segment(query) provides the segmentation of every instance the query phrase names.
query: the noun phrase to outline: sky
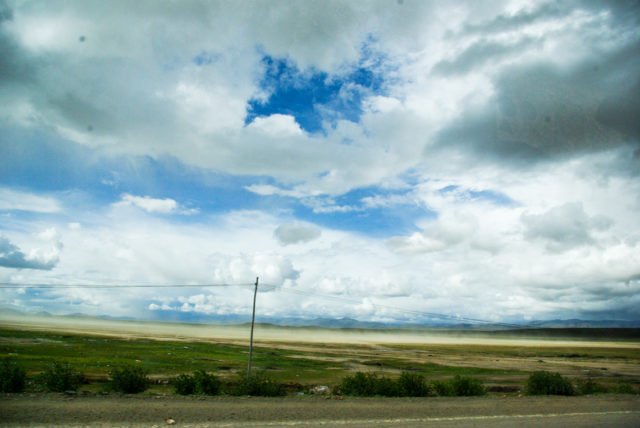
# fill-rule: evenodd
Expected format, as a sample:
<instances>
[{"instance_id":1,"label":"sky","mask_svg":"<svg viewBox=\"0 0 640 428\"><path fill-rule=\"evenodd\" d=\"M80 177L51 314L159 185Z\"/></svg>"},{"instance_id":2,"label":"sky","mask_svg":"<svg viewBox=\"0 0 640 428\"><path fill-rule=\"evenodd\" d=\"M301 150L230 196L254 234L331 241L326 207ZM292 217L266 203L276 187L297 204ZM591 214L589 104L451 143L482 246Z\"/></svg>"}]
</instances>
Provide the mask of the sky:
<instances>
[{"instance_id":1,"label":"sky","mask_svg":"<svg viewBox=\"0 0 640 428\"><path fill-rule=\"evenodd\" d=\"M166 320L251 314L252 284L259 276L258 317L343 318L385 322L425 322L434 314L499 322L525 322L538 319L640 320L640 4L636 1L392 1L0 1L0 281L4 284L40 284L54 287L0 289L0 307L28 312L73 313ZM57 285L103 285L164 284L184 287L97 289ZM197 287L206 284L234 284L228 287Z\"/></svg>"}]
</instances>

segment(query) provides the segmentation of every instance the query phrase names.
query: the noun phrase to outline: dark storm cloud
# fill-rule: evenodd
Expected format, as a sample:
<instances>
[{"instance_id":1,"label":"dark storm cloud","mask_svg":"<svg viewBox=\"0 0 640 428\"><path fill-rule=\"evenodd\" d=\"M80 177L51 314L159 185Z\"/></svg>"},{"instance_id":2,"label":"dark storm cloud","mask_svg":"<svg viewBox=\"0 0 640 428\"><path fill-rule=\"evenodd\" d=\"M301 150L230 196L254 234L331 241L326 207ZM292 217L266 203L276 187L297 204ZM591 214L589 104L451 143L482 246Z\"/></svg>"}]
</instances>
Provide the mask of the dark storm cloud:
<instances>
[{"instance_id":1,"label":"dark storm cloud","mask_svg":"<svg viewBox=\"0 0 640 428\"><path fill-rule=\"evenodd\" d=\"M533 49L562 39L568 50L574 46L570 40L583 42L589 52L572 65L557 66L553 57L511 65L500 70L492 79L494 94L486 106L466 110L460 118L441 131L433 148L466 153L470 158L523 165L629 146L631 153L639 153L640 147L640 70L640 38L637 31L640 14L640 1L616 2L576 1L542 5L513 15L502 14L488 21L472 23L464 27L462 32L452 37L472 36L480 38L457 56L435 65L433 72L443 75L454 75L471 73L502 59L510 59L527 48ZM568 26L565 32L544 34L538 39L514 38L513 33L529 26L557 20L573 23L575 14L589 17L577 31ZM620 168L640 172L640 164L632 159L620 159ZM503 40L516 40L509 44Z\"/></svg>"},{"instance_id":2,"label":"dark storm cloud","mask_svg":"<svg viewBox=\"0 0 640 428\"><path fill-rule=\"evenodd\" d=\"M125 81L126 76L117 73L117 66L108 61L88 61L81 66L72 52L35 52L29 49L9 30L8 26L18 20L9 6L0 0L0 89L0 102L6 106L15 105L30 105L38 114L39 120L52 120L58 124L81 132L99 134L115 133L125 122L114 113L115 109L112 105L102 106L95 95L115 93L109 83L110 79L101 79L92 86L84 86L78 82L95 82L95 76L107 75L116 80ZM131 106L117 105L122 110L130 114Z\"/></svg>"},{"instance_id":3,"label":"dark storm cloud","mask_svg":"<svg viewBox=\"0 0 640 428\"><path fill-rule=\"evenodd\" d=\"M0 0L0 24L1 24L6 21L11 21L13 18L13 12L11 8L7 5L5 1Z\"/></svg>"},{"instance_id":4,"label":"dark storm cloud","mask_svg":"<svg viewBox=\"0 0 640 428\"><path fill-rule=\"evenodd\" d=\"M568 71L558 69L549 64L536 64L511 67L498 75L494 82L495 95L486 108L471 111L440 133L438 141L441 148L451 145L469 150L473 156L513 162L534 162L609 149L626 145L639 146L640 136L640 101L635 94L640 93L640 44L636 43L596 59L584 62L580 66Z\"/></svg>"},{"instance_id":5,"label":"dark storm cloud","mask_svg":"<svg viewBox=\"0 0 640 428\"><path fill-rule=\"evenodd\" d=\"M26 81L32 76L32 70L29 57L23 53L18 44L8 32L6 28L7 23L10 23L13 19L13 12L9 6L4 2L0 0L0 86L10 85Z\"/></svg>"},{"instance_id":6,"label":"dark storm cloud","mask_svg":"<svg viewBox=\"0 0 640 428\"><path fill-rule=\"evenodd\" d=\"M579 0L574 4L578 7L597 12L604 11L610 13L614 21L615 26L622 26L630 29L637 28L637 26L640 22L640 1L636 0L612 0L608 1L596 0Z\"/></svg>"},{"instance_id":7,"label":"dark storm cloud","mask_svg":"<svg viewBox=\"0 0 640 428\"><path fill-rule=\"evenodd\" d=\"M58 262L57 258L50 260L39 260L30 258L16 246L11 243L7 238L0 237L0 267L24 269L52 270Z\"/></svg>"},{"instance_id":8,"label":"dark storm cloud","mask_svg":"<svg viewBox=\"0 0 640 428\"><path fill-rule=\"evenodd\" d=\"M557 282L529 288L526 293L538 300L565 307L555 311L555 317L597 320L637 320L640 313L640 283L637 279L629 281L624 279L612 277L606 280L591 282L564 283Z\"/></svg>"},{"instance_id":9,"label":"dark storm cloud","mask_svg":"<svg viewBox=\"0 0 640 428\"><path fill-rule=\"evenodd\" d=\"M48 100L46 106L58 115L63 122L71 125L84 131L100 133L111 132L115 133L121 124L118 121L110 112L105 109L95 105L91 100L85 99L79 95L68 92L60 95L51 95Z\"/></svg>"},{"instance_id":10,"label":"dark storm cloud","mask_svg":"<svg viewBox=\"0 0 640 428\"><path fill-rule=\"evenodd\" d=\"M606 95L598 106L597 117L598 121L604 125L620 132L621 136L637 143L640 139L640 99L638 95L640 91L640 42L621 50L611 57L608 65L595 63L591 66L594 72L599 72L602 67L606 80Z\"/></svg>"},{"instance_id":11,"label":"dark storm cloud","mask_svg":"<svg viewBox=\"0 0 640 428\"><path fill-rule=\"evenodd\" d=\"M482 66L499 60L507 56L517 52L521 52L529 47L536 45L536 39L532 38L525 38L511 43L481 40L473 44L453 59L442 61L435 65L432 71L437 74L446 75L466 74Z\"/></svg>"},{"instance_id":12,"label":"dark storm cloud","mask_svg":"<svg viewBox=\"0 0 640 428\"><path fill-rule=\"evenodd\" d=\"M559 17L566 15L567 11L570 7L569 2L563 2L561 3L546 3L533 8L532 10L523 11L515 14L501 14L486 22L472 23L463 27L463 32L467 34L474 34L478 33L483 34L498 33L518 30L524 26Z\"/></svg>"},{"instance_id":13,"label":"dark storm cloud","mask_svg":"<svg viewBox=\"0 0 640 428\"><path fill-rule=\"evenodd\" d=\"M564 17L575 11L585 11L593 13L605 12L610 14L615 27L621 26L631 29L637 26L640 21L640 2L636 0L603 1L599 0L569 0L561 2L551 2L536 4L530 9L526 9L514 14L501 14L487 21L470 23L462 28L462 34L492 34L516 31L528 25L537 24Z\"/></svg>"}]
</instances>

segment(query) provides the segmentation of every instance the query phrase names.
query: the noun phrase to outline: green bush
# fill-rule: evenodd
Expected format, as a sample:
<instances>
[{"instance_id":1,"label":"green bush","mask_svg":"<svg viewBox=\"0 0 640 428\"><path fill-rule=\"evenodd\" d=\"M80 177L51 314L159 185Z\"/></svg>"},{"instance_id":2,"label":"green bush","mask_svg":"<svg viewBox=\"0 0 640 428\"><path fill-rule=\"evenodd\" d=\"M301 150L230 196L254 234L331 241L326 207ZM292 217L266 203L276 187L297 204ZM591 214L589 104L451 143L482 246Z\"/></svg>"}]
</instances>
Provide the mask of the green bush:
<instances>
[{"instance_id":1,"label":"green bush","mask_svg":"<svg viewBox=\"0 0 640 428\"><path fill-rule=\"evenodd\" d=\"M342 381L339 387L340 392L345 395L364 396L398 396L399 394L398 384L389 378L372 373L357 372L354 376L346 376Z\"/></svg>"},{"instance_id":2,"label":"green bush","mask_svg":"<svg viewBox=\"0 0 640 428\"><path fill-rule=\"evenodd\" d=\"M485 395L486 391L482 382L478 379L470 377L456 375L451 381L452 390L455 396L476 396Z\"/></svg>"},{"instance_id":3,"label":"green bush","mask_svg":"<svg viewBox=\"0 0 640 428\"><path fill-rule=\"evenodd\" d=\"M196 394L203 395L217 395L220 391L220 381L213 375L200 370L191 375L181 374L172 380L172 383L177 394L186 395Z\"/></svg>"},{"instance_id":4,"label":"green bush","mask_svg":"<svg viewBox=\"0 0 640 428\"><path fill-rule=\"evenodd\" d=\"M389 397L398 396L399 394L399 390L397 382L389 378L384 376L380 376L377 381L375 386L376 388L376 395Z\"/></svg>"},{"instance_id":5,"label":"green bush","mask_svg":"<svg viewBox=\"0 0 640 428\"><path fill-rule=\"evenodd\" d=\"M14 361L9 359L3 359L0 363L0 392L17 393L24 391L27 378L25 370Z\"/></svg>"},{"instance_id":6,"label":"green bush","mask_svg":"<svg viewBox=\"0 0 640 428\"><path fill-rule=\"evenodd\" d=\"M204 395L216 395L220 393L220 383L219 379L215 376L207 373L201 370L194 372L194 376L196 383L196 393Z\"/></svg>"},{"instance_id":7,"label":"green bush","mask_svg":"<svg viewBox=\"0 0 640 428\"><path fill-rule=\"evenodd\" d=\"M430 389L426 381L424 376L415 373L403 372L397 381L398 387L398 392L400 396L417 397L424 397L430 395Z\"/></svg>"},{"instance_id":8,"label":"green bush","mask_svg":"<svg viewBox=\"0 0 640 428\"><path fill-rule=\"evenodd\" d=\"M366 396L375 396L375 385L377 378L375 374L369 373L358 372L353 375L343 378L338 388L341 393L345 395Z\"/></svg>"},{"instance_id":9,"label":"green bush","mask_svg":"<svg viewBox=\"0 0 640 428\"><path fill-rule=\"evenodd\" d=\"M176 393L182 395L191 395L195 393L196 389L196 382L194 377L190 375L185 374L181 374L174 378L173 378L171 382L173 386Z\"/></svg>"},{"instance_id":10,"label":"green bush","mask_svg":"<svg viewBox=\"0 0 640 428\"><path fill-rule=\"evenodd\" d=\"M453 387L451 383L452 382L442 381L434 381L432 384L433 388L435 392L438 396L454 396L455 394Z\"/></svg>"},{"instance_id":11,"label":"green bush","mask_svg":"<svg viewBox=\"0 0 640 428\"><path fill-rule=\"evenodd\" d=\"M620 394L638 394L638 392L630 383L622 382L617 384L613 390L613 392Z\"/></svg>"},{"instance_id":12,"label":"green bush","mask_svg":"<svg viewBox=\"0 0 640 428\"><path fill-rule=\"evenodd\" d=\"M111 389L118 392L130 394L143 392L149 387L149 381L146 372L143 368L136 366L126 366L113 370L110 375L111 379L110 385Z\"/></svg>"},{"instance_id":13,"label":"green bush","mask_svg":"<svg viewBox=\"0 0 640 428\"><path fill-rule=\"evenodd\" d=\"M436 381L430 386L422 375L407 372L403 372L397 381L372 373L357 372L352 376L346 376L336 390L345 395L364 396L400 396L423 397L430 395L433 389L438 396L474 396L486 394L486 390L480 380L468 377L455 376L451 381Z\"/></svg>"},{"instance_id":14,"label":"green bush","mask_svg":"<svg viewBox=\"0 0 640 428\"><path fill-rule=\"evenodd\" d=\"M571 382L558 373L553 373L546 371L538 371L531 374L528 379L526 387L527 393L531 395L566 395L570 396L575 394L575 390Z\"/></svg>"},{"instance_id":15,"label":"green bush","mask_svg":"<svg viewBox=\"0 0 640 428\"><path fill-rule=\"evenodd\" d=\"M84 376L79 372L73 369L69 363L65 362L53 362L53 364L42 373L39 376L39 380L43 385L47 391L54 392L58 392L73 391L77 390L84 380Z\"/></svg>"},{"instance_id":16,"label":"green bush","mask_svg":"<svg viewBox=\"0 0 640 428\"><path fill-rule=\"evenodd\" d=\"M255 372L248 378L245 373L240 375L240 378L235 388L230 391L233 395L268 396L282 396L286 395L286 391L283 385L274 381L263 372Z\"/></svg>"},{"instance_id":17,"label":"green bush","mask_svg":"<svg viewBox=\"0 0 640 428\"><path fill-rule=\"evenodd\" d=\"M582 394L588 395L590 394L605 393L609 390L604 386L596 382L593 379L589 378L585 380L578 381L578 391Z\"/></svg>"}]
</instances>

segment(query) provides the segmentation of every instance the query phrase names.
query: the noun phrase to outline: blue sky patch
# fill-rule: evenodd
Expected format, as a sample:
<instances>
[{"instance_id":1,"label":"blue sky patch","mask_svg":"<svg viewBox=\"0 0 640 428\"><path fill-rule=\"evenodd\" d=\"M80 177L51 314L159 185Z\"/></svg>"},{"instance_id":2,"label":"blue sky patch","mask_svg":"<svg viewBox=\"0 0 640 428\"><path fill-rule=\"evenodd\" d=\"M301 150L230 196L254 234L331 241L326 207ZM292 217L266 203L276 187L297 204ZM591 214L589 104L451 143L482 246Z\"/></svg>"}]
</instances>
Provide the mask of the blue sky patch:
<instances>
[{"instance_id":1,"label":"blue sky patch","mask_svg":"<svg viewBox=\"0 0 640 428\"><path fill-rule=\"evenodd\" d=\"M440 193L445 194L456 192L461 199L476 200L482 200L490 202L496 205L512 205L517 203L507 195L498 191L490 190L478 190L462 189L461 186L455 185L449 185L438 190Z\"/></svg>"},{"instance_id":2,"label":"blue sky patch","mask_svg":"<svg viewBox=\"0 0 640 428\"><path fill-rule=\"evenodd\" d=\"M366 187L357 189L332 199L332 206L349 208L344 211L314 212L312 204L302 204L295 209L296 217L325 227L342 230L352 231L374 237L383 238L415 232L419 230L416 225L416 220L427 217L435 217L436 213L416 203L406 202L397 203L386 206L367 206L362 200L368 197L403 195L404 191L398 191L383 189L376 187Z\"/></svg>"},{"instance_id":3,"label":"blue sky patch","mask_svg":"<svg viewBox=\"0 0 640 428\"><path fill-rule=\"evenodd\" d=\"M332 75L316 69L300 70L296 64L285 58L279 58L264 54L262 61L264 73L259 87L269 95L267 100L254 99L250 100L245 124L249 124L257 117L269 116L273 114L284 114L293 116L304 130L311 133L323 131L323 120L333 124L338 120L348 120L357 123L362 113L362 100L369 95L383 93L385 78L382 72L383 56L377 54L366 44L362 51L362 58L357 66L342 74Z\"/></svg>"},{"instance_id":4,"label":"blue sky patch","mask_svg":"<svg viewBox=\"0 0 640 428\"><path fill-rule=\"evenodd\" d=\"M71 206L97 207L119 201L123 193L162 199L167 198L175 199L182 207L198 209L203 214L224 212L241 209L254 209L259 205L261 197L244 189L248 185L264 179L256 176L237 176L189 166L170 156L156 158L148 156L101 156L88 147L26 131L18 131L4 128L12 142L7 144L0 144L0 183L11 188L55 195ZM40 214L20 213L23 218Z\"/></svg>"}]
</instances>

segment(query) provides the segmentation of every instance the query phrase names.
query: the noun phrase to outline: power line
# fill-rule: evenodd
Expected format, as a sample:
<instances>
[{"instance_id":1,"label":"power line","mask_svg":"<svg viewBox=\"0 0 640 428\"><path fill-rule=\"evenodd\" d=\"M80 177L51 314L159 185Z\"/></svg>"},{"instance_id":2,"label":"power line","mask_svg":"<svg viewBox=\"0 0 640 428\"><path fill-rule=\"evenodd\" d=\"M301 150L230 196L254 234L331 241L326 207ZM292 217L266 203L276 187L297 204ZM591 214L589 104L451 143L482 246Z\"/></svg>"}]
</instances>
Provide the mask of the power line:
<instances>
[{"instance_id":1,"label":"power line","mask_svg":"<svg viewBox=\"0 0 640 428\"><path fill-rule=\"evenodd\" d=\"M74 288L97 289L128 288L201 288L224 287L240 287L253 286L253 283L230 283L208 284L50 284L28 283L0 283L0 289L17 289L24 288L43 289Z\"/></svg>"},{"instance_id":2,"label":"power line","mask_svg":"<svg viewBox=\"0 0 640 428\"><path fill-rule=\"evenodd\" d=\"M119 284L53 284L31 283L0 283L0 289L19 289L23 288L40 289L72 289L76 288L95 289L136 288L206 288L229 287L255 287L255 283L223 283L201 284L127 284L123 283ZM400 312L438 319L473 323L488 324L512 328L523 328L522 325L498 322L487 320L423 311L397 307L395 306L370 302L371 306L379 308L389 309ZM320 293L310 290L305 290L286 288L282 288L273 284L265 284L260 287L260 291L267 292L277 290L287 293L310 296L315 296L335 301L351 303L362 303L360 299L351 298L340 296Z\"/></svg>"}]
</instances>

